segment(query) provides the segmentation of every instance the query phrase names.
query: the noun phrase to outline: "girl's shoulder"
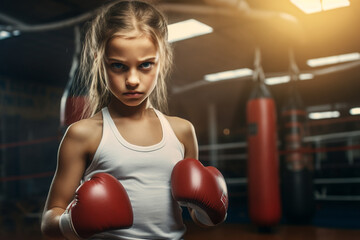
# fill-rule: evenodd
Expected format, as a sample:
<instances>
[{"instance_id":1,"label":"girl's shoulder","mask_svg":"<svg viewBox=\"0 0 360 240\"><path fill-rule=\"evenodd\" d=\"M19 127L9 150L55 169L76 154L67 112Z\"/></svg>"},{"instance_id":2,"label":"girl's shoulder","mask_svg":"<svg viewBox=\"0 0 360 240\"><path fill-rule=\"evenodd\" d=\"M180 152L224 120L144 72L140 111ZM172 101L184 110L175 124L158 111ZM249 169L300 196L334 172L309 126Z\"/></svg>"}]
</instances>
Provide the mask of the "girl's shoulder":
<instances>
[{"instance_id":1,"label":"girl's shoulder","mask_svg":"<svg viewBox=\"0 0 360 240\"><path fill-rule=\"evenodd\" d=\"M95 153L101 140L102 136L102 119L101 114L87 119L83 119L72 124L68 128L60 144L59 153L59 160L64 161L68 161L72 162L77 159L84 160L85 155L87 159L91 159Z\"/></svg>"},{"instance_id":2,"label":"girl's shoulder","mask_svg":"<svg viewBox=\"0 0 360 240\"><path fill-rule=\"evenodd\" d=\"M192 123L189 121L183 118L181 118L176 116L172 116L164 115L165 117L169 122L172 127L183 128L187 128L192 127Z\"/></svg>"},{"instance_id":3,"label":"girl's shoulder","mask_svg":"<svg viewBox=\"0 0 360 240\"><path fill-rule=\"evenodd\" d=\"M92 117L80 120L74 123L69 126L66 133L66 137L71 138L75 140L82 141L88 141L94 138L101 136L102 130L102 122L103 122L101 113L98 113L93 116Z\"/></svg>"},{"instance_id":4,"label":"girl's shoulder","mask_svg":"<svg viewBox=\"0 0 360 240\"><path fill-rule=\"evenodd\" d=\"M179 141L183 144L185 149L185 153L184 157L187 158L198 158L198 151L197 140L195 130L193 124L189 121L188 120L177 117L175 117L165 116L169 122L175 134Z\"/></svg>"},{"instance_id":5,"label":"girl's shoulder","mask_svg":"<svg viewBox=\"0 0 360 240\"><path fill-rule=\"evenodd\" d=\"M189 136L189 134L192 135L195 130L194 129L193 124L189 121L185 119L178 117L174 116L170 116L164 115L165 117L168 121L173 130L179 139L181 139L185 138Z\"/></svg>"}]
</instances>

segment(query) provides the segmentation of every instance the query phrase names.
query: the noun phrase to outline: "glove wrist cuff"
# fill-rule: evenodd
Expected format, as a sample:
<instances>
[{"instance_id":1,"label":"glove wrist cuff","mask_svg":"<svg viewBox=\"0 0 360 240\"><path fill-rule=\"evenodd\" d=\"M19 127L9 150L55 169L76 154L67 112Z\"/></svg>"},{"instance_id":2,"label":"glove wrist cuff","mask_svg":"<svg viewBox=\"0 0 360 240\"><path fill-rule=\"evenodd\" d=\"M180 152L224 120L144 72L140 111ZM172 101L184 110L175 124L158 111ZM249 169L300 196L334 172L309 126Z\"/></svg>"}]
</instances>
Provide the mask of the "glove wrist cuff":
<instances>
[{"instance_id":1,"label":"glove wrist cuff","mask_svg":"<svg viewBox=\"0 0 360 240\"><path fill-rule=\"evenodd\" d=\"M60 217L59 221L59 225L61 232L66 239L69 240L80 240L83 239L79 237L78 234L77 234L72 222L71 217L68 211L65 211Z\"/></svg>"}]
</instances>

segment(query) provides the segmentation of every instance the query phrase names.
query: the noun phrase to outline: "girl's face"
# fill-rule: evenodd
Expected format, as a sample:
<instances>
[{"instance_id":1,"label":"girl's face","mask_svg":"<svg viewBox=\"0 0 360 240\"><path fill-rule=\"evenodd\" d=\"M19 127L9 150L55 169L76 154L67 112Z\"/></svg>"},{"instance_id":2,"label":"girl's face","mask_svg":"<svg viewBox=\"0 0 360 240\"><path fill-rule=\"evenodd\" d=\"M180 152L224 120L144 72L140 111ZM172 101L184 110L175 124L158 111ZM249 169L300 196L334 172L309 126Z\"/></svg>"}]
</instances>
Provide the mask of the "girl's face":
<instances>
[{"instance_id":1,"label":"girl's face","mask_svg":"<svg viewBox=\"0 0 360 240\"><path fill-rule=\"evenodd\" d=\"M140 35L139 37L127 38L116 36L109 40L106 48L105 61L108 78L107 85L113 96L127 106L138 106L143 103L147 103L149 96L155 87L159 73L159 54L156 46L150 37L145 35Z\"/></svg>"}]
</instances>

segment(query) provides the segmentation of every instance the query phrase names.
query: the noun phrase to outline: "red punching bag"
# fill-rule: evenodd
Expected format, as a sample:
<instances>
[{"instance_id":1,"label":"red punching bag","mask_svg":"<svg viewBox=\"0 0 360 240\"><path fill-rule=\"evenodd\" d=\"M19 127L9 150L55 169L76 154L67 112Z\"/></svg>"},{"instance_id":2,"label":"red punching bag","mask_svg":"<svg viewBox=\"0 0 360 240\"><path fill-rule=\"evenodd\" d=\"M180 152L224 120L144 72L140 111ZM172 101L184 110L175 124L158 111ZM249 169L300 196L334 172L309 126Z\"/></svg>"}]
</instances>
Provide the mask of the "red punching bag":
<instances>
[{"instance_id":1,"label":"red punching bag","mask_svg":"<svg viewBox=\"0 0 360 240\"><path fill-rule=\"evenodd\" d=\"M83 111L86 103L86 99L85 96L83 96L77 95L79 96L73 95L75 96L70 96L64 97L64 103L62 103L60 117L60 121L61 127L66 127L77 121L81 120L83 115Z\"/></svg>"},{"instance_id":2,"label":"red punching bag","mask_svg":"<svg viewBox=\"0 0 360 240\"><path fill-rule=\"evenodd\" d=\"M253 90L247 103L246 110L248 130L247 136L248 150L248 193L249 215L252 223L260 227L270 227L275 225L280 221L281 217L280 187L279 184L279 165L277 143L276 110L275 103L270 93L261 78L257 77Z\"/></svg>"},{"instance_id":3,"label":"red punching bag","mask_svg":"<svg viewBox=\"0 0 360 240\"><path fill-rule=\"evenodd\" d=\"M69 79L61 99L60 112L60 127L63 132L68 126L77 121L82 119L86 102L86 97L85 90L80 88L75 82L77 79L77 74L79 63L79 58L81 46L80 39L80 34L79 27L75 27L74 31L75 41L75 49L73 57L71 69L69 75Z\"/></svg>"}]
</instances>

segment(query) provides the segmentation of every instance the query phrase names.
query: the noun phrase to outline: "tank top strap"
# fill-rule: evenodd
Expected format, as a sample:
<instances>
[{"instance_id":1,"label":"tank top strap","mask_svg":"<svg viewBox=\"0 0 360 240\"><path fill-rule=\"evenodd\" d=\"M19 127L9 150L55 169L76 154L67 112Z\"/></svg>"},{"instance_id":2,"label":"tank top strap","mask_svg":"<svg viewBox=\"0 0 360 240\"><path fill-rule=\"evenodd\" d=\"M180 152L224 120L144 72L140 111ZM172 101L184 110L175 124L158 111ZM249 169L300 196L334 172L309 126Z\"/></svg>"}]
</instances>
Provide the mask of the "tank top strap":
<instances>
[{"instance_id":1,"label":"tank top strap","mask_svg":"<svg viewBox=\"0 0 360 240\"><path fill-rule=\"evenodd\" d=\"M103 137L101 138L104 138L104 136L108 136L112 131L112 125L111 127L112 120L109 112L107 107L103 107L101 111L102 111L103 123Z\"/></svg>"},{"instance_id":2,"label":"tank top strap","mask_svg":"<svg viewBox=\"0 0 360 240\"><path fill-rule=\"evenodd\" d=\"M109 136L111 136L111 128L109 124L108 118L110 117L107 107L105 107L101 110L102 114L103 123L102 126L102 134L101 139L99 145L96 150L90 164L85 171L84 176L87 176L92 172L91 176L92 175L98 172L96 169L96 165L100 155L103 149L104 145Z\"/></svg>"},{"instance_id":3,"label":"tank top strap","mask_svg":"<svg viewBox=\"0 0 360 240\"><path fill-rule=\"evenodd\" d=\"M108 124L109 118L111 118L110 114L107 107L103 107L101 111L102 111L103 121L104 121L103 126L104 128L104 124L105 126L107 122Z\"/></svg>"},{"instance_id":4,"label":"tank top strap","mask_svg":"<svg viewBox=\"0 0 360 240\"><path fill-rule=\"evenodd\" d=\"M163 113L156 109L154 109L154 110L160 121L163 129L163 134L165 135L164 137L170 141L174 142L182 153L184 155L185 150L184 147L184 146L177 137L174 131L169 122L166 118Z\"/></svg>"}]
</instances>

